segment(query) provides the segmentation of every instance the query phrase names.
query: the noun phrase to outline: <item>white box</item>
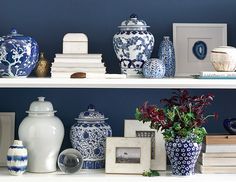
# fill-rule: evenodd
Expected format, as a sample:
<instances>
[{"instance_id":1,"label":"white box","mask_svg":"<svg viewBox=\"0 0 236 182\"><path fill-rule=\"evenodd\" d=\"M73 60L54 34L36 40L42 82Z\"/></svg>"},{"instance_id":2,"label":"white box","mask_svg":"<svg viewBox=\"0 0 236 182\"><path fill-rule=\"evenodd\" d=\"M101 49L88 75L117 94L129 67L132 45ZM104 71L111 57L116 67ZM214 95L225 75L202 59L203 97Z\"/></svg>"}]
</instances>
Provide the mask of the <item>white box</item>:
<instances>
[{"instance_id":1,"label":"white box","mask_svg":"<svg viewBox=\"0 0 236 182\"><path fill-rule=\"evenodd\" d=\"M63 39L63 54L67 53L78 54L88 54L88 39L87 35L86 35L82 33L69 33L65 35Z\"/></svg>"}]
</instances>

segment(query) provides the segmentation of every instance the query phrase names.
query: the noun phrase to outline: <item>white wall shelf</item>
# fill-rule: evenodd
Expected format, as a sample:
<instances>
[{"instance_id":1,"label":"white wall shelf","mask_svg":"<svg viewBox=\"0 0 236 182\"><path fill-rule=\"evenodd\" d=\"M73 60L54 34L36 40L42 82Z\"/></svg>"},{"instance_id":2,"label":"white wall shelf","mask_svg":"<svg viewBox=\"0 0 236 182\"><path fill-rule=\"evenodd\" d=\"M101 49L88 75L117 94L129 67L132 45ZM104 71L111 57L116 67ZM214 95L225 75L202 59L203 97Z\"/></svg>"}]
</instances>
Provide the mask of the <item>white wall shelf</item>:
<instances>
[{"instance_id":1,"label":"white wall shelf","mask_svg":"<svg viewBox=\"0 0 236 182\"><path fill-rule=\"evenodd\" d=\"M197 174L190 176L183 177L179 176L173 176L168 172L160 172L161 176L153 177L145 177L141 175L129 175L109 174L105 174L104 171L100 170L93 172L83 171L83 170L77 173L68 175L64 174L61 172L50 173L46 174L34 173L26 173L20 176L11 176L5 168L0 169L0 180L4 182L43 182L55 182L53 181L60 182L122 182L177 182L192 182L209 181L220 182L224 181L231 182L235 182L236 174Z\"/></svg>"},{"instance_id":2,"label":"white wall shelf","mask_svg":"<svg viewBox=\"0 0 236 182\"><path fill-rule=\"evenodd\" d=\"M0 88L141 88L145 89L152 88L160 88L158 89L167 88L178 88L209 89L236 89L236 79L203 79L181 78L176 78L154 79L96 79L83 79L49 78L0 78Z\"/></svg>"}]
</instances>

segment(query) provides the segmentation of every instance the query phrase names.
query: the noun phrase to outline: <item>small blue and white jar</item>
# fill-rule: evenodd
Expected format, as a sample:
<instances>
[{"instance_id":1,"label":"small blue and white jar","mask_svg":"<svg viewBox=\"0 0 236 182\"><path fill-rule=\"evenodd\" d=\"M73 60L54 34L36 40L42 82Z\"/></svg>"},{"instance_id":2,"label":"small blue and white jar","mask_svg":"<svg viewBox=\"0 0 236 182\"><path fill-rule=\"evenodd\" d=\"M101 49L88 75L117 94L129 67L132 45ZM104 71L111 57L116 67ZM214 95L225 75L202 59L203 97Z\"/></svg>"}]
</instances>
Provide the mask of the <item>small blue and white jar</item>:
<instances>
[{"instance_id":1,"label":"small blue and white jar","mask_svg":"<svg viewBox=\"0 0 236 182\"><path fill-rule=\"evenodd\" d=\"M165 74L165 65L163 61L156 58L152 58L150 59L146 62L145 63L143 67L143 74L145 78L163 78Z\"/></svg>"},{"instance_id":2,"label":"small blue and white jar","mask_svg":"<svg viewBox=\"0 0 236 182\"><path fill-rule=\"evenodd\" d=\"M104 114L100 112L96 111L94 105L90 104L88 107L88 110L80 113L78 118L74 118L78 121L71 127L70 134L70 138L72 145L72 147L78 150L81 154L83 158L83 164L82 168L85 169L97 169L104 168L105 166L105 154L106 138L112 136L112 130L110 126L105 122L108 118L105 118Z\"/></svg>"},{"instance_id":3,"label":"small blue and white jar","mask_svg":"<svg viewBox=\"0 0 236 182\"><path fill-rule=\"evenodd\" d=\"M129 19L123 21L119 27L120 31L114 35L113 40L113 44L114 50L120 62L121 69L121 73L126 74L127 74L127 76L137 77L141 77L142 75L142 69L144 62L148 60L151 56L154 44L154 36L146 29L149 27L145 21L138 19L137 15L133 14L132 14Z\"/></svg>"},{"instance_id":4,"label":"small blue and white jar","mask_svg":"<svg viewBox=\"0 0 236 182\"><path fill-rule=\"evenodd\" d=\"M165 66L165 77L174 77L175 75L175 55L173 43L170 41L170 37L168 36L164 36L163 40L160 45L158 54L158 58L164 62Z\"/></svg>"},{"instance_id":5,"label":"small blue and white jar","mask_svg":"<svg viewBox=\"0 0 236 182\"><path fill-rule=\"evenodd\" d=\"M39 47L37 42L32 38L18 33L16 29L12 29L11 33L8 35L0 37L0 75L3 77L25 77L29 76L38 61L39 51Z\"/></svg>"},{"instance_id":6,"label":"small blue and white jar","mask_svg":"<svg viewBox=\"0 0 236 182\"><path fill-rule=\"evenodd\" d=\"M8 170L11 175L19 175L23 174L26 170L28 161L28 157L27 150L23 145L22 141L18 140L14 140L14 142L12 146L10 146L7 155L7 164Z\"/></svg>"}]
</instances>

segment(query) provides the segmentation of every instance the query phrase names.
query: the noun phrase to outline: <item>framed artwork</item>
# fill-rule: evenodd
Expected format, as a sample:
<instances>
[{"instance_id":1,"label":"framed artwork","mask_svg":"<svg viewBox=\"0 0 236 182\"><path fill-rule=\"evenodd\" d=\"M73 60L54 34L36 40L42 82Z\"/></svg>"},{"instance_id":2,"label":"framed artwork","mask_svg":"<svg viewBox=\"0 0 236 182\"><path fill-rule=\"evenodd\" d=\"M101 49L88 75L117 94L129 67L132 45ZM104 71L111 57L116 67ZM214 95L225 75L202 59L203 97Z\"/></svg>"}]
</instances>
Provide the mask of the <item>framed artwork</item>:
<instances>
[{"instance_id":1,"label":"framed artwork","mask_svg":"<svg viewBox=\"0 0 236 182\"><path fill-rule=\"evenodd\" d=\"M214 67L210 61L210 56L211 50L217 47L222 46L227 46L227 24L200 24L196 23L192 24L188 23L173 23L173 42L175 50L176 60L176 76L183 76L198 75L202 71L214 71Z\"/></svg>"},{"instance_id":2,"label":"framed artwork","mask_svg":"<svg viewBox=\"0 0 236 182\"><path fill-rule=\"evenodd\" d=\"M137 174L141 174L145 171L148 171L150 168L150 161L151 153L150 149L151 143L151 139L149 138L134 138L114 137L108 137L106 140L106 153L105 172L108 173L116 173Z\"/></svg>"},{"instance_id":3,"label":"framed artwork","mask_svg":"<svg viewBox=\"0 0 236 182\"><path fill-rule=\"evenodd\" d=\"M151 138L151 169L154 170L166 170L167 168L167 160L165 146L165 142L160 130L158 132L154 129L150 129L149 125L151 124L147 123L143 123L136 120L127 119L125 122L124 127L125 125L124 132L124 136L127 137L136 137L147 138Z\"/></svg>"},{"instance_id":4,"label":"framed artwork","mask_svg":"<svg viewBox=\"0 0 236 182\"><path fill-rule=\"evenodd\" d=\"M8 148L12 145L14 140L15 126L15 113L13 112L0 112L0 166L6 166L6 158L8 150Z\"/></svg>"}]
</instances>

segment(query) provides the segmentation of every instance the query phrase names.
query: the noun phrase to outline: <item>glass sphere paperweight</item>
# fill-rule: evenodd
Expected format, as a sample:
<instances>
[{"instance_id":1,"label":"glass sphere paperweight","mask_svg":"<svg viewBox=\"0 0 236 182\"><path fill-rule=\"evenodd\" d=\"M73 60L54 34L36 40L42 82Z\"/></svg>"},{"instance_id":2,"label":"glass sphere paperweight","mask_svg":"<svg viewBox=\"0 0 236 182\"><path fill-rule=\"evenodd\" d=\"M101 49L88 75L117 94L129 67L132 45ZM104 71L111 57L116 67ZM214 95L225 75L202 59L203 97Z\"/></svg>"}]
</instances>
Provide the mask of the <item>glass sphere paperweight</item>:
<instances>
[{"instance_id":1,"label":"glass sphere paperweight","mask_svg":"<svg viewBox=\"0 0 236 182\"><path fill-rule=\"evenodd\" d=\"M83 164L83 160L81 155L79 151L75 149L69 148L71 149L67 149L61 152L58 158L58 166L62 172L67 173L67 174L74 173L80 170Z\"/></svg>"}]
</instances>

